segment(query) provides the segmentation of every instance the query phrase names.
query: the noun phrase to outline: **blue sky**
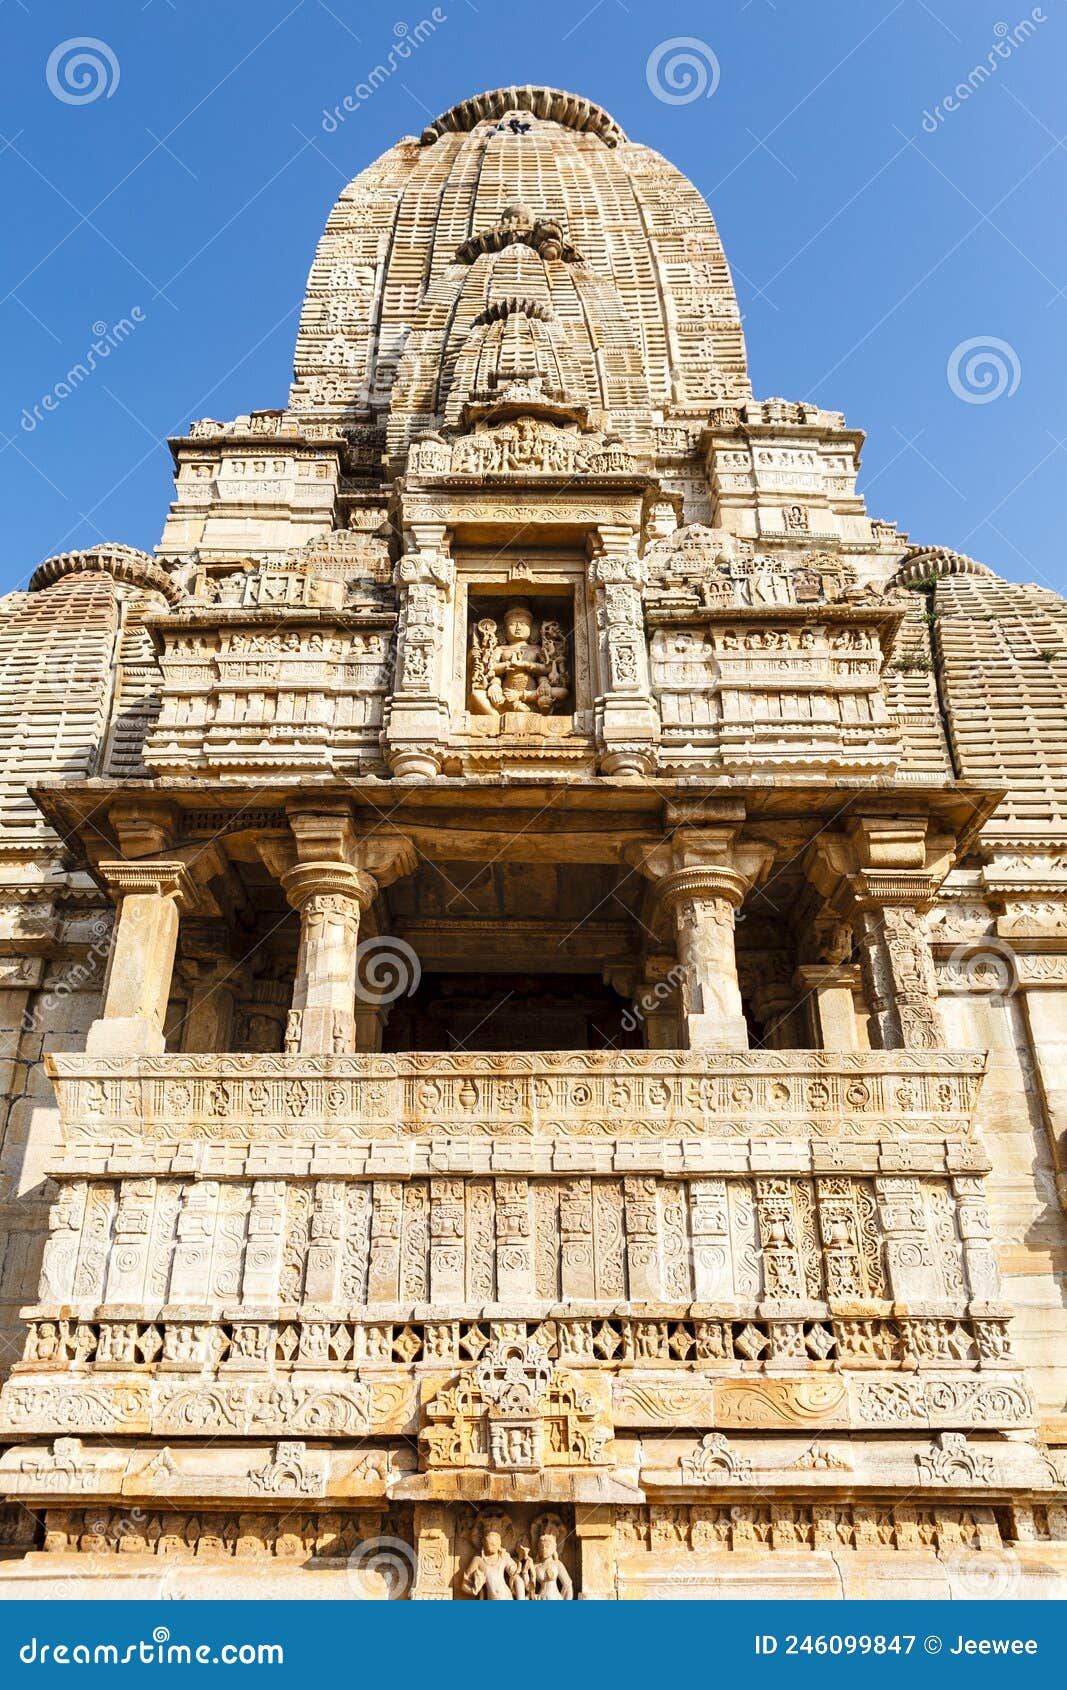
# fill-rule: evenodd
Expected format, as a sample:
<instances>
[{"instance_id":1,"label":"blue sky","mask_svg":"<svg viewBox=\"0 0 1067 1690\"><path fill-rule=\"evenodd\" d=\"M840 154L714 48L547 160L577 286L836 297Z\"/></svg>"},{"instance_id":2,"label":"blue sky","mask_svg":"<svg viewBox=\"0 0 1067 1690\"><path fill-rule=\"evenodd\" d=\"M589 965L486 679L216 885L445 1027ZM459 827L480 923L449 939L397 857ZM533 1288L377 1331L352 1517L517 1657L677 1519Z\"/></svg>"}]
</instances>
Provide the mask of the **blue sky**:
<instances>
[{"instance_id":1,"label":"blue sky","mask_svg":"<svg viewBox=\"0 0 1067 1690\"><path fill-rule=\"evenodd\" d=\"M316 241L340 187L393 142L465 96L514 80L553 83L601 102L631 136L659 148L687 173L712 205L735 274L757 395L817 400L868 432L861 482L873 513L894 519L918 541L948 545L983 559L1007 577L1067 588L1061 533L1067 465L1067 169L1062 91L1067 64L1067 0L777 0L661 1L441 0L438 24L406 62L332 132L322 119L433 7L422 0L128 0L124 3L2 0L0 188L6 233L0 278L5 376L0 414L0 471L6 526L0 588L18 587L41 558L106 537L151 549L158 540L171 487L166 439L200 414L220 417L285 403L299 305ZM694 81L656 88L657 49L690 37L708 90ZM53 397L69 368L121 320L109 356L66 397ZM102 82L86 84L62 44L92 36Z\"/></svg>"}]
</instances>

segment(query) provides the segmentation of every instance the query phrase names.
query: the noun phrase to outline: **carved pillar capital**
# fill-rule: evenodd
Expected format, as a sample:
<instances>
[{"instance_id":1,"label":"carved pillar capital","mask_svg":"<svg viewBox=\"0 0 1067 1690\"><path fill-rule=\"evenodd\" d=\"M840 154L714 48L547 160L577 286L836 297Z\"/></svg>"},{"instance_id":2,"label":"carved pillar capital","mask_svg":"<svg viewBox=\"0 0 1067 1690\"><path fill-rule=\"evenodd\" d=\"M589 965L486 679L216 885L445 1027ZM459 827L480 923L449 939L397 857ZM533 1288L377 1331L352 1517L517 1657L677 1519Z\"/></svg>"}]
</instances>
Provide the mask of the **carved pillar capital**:
<instances>
[{"instance_id":1,"label":"carved pillar capital","mask_svg":"<svg viewBox=\"0 0 1067 1690\"><path fill-rule=\"evenodd\" d=\"M736 869L718 865L711 865L703 867L691 866L678 869L668 873L657 884L657 897L663 907L673 913L679 904L706 902L716 907L726 905L730 913L740 907L749 889L750 881Z\"/></svg>"},{"instance_id":2,"label":"carved pillar capital","mask_svg":"<svg viewBox=\"0 0 1067 1690\"><path fill-rule=\"evenodd\" d=\"M751 889L765 878L773 862L774 848L763 840L745 837L738 823L716 825L677 827L660 842L635 847L627 852L627 860L655 885L658 897L672 905L680 899L701 896L724 900L735 909Z\"/></svg>"},{"instance_id":3,"label":"carved pillar capital","mask_svg":"<svg viewBox=\"0 0 1067 1690\"><path fill-rule=\"evenodd\" d=\"M414 870L418 854L409 838L393 827L360 824L346 799L313 805L293 804L288 807L289 836L273 836L259 841L260 855L281 883L292 906L299 909L307 898L317 893L351 897L363 908L368 907L380 890Z\"/></svg>"},{"instance_id":4,"label":"carved pillar capital","mask_svg":"<svg viewBox=\"0 0 1067 1690\"><path fill-rule=\"evenodd\" d=\"M191 908L196 904L196 890L184 863L178 860L132 861L123 859L102 861L96 867L118 901L131 896L151 896L173 900L176 905Z\"/></svg>"},{"instance_id":5,"label":"carved pillar capital","mask_svg":"<svg viewBox=\"0 0 1067 1690\"><path fill-rule=\"evenodd\" d=\"M737 826L700 828L680 827L661 844L640 848L630 856L638 870L653 881L658 900L674 919L680 968L682 1009L690 1047L747 1048L748 1038L739 988L734 940L734 914L753 884L766 874L773 859L773 848L759 841L743 839Z\"/></svg>"},{"instance_id":6,"label":"carved pillar capital","mask_svg":"<svg viewBox=\"0 0 1067 1690\"><path fill-rule=\"evenodd\" d=\"M358 925L358 912L369 907L377 893L378 887L373 877L346 863L326 860L299 863L281 875L281 883L290 906L303 912L312 900L330 900L334 900L338 908L347 901L354 905Z\"/></svg>"},{"instance_id":7,"label":"carved pillar capital","mask_svg":"<svg viewBox=\"0 0 1067 1690\"><path fill-rule=\"evenodd\" d=\"M177 969L188 990L188 1004L180 1031L182 1050L188 1052L221 1052L232 1048L234 997L240 986L242 972L228 954L202 955L199 948L192 955L187 952L179 957Z\"/></svg>"}]
</instances>

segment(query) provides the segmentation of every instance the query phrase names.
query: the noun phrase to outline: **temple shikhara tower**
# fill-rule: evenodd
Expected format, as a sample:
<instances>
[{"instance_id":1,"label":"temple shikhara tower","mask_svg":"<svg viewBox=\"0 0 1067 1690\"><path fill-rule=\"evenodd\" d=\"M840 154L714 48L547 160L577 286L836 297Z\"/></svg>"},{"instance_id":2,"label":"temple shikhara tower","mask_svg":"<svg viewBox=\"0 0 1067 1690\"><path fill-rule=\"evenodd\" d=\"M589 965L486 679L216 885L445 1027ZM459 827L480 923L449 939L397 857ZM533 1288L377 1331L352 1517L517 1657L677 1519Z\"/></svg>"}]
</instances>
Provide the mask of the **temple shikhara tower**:
<instances>
[{"instance_id":1,"label":"temple shikhara tower","mask_svg":"<svg viewBox=\"0 0 1067 1690\"><path fill-rule=\"evenodd\" d=\"M1067 1224L1067 603L870 516L855 486L863 435L814 403L752 396L736 296L711 213L689 181L585 98L530 85L468 98L375 162L339 196L311 266L288 408L195 422L173 443L176 488L154 556L116 542L50 558L1 604L0 847L4 1083L0 1595L384 1595L455 1600L756 1596L1048 1596L1067 1592Z\"/></svg>"}]
</instances>

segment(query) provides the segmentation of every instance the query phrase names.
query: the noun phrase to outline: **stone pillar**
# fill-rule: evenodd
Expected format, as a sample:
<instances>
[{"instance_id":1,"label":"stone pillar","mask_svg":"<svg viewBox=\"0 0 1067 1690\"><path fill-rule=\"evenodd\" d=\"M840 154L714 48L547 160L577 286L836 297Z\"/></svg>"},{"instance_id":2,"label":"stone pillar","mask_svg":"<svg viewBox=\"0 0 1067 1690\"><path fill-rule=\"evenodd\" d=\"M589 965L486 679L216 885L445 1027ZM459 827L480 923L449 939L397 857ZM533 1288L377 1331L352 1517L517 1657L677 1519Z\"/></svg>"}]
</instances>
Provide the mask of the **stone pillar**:
<instances>
[{"instance_id":1,"label":"stone pillar","mask_svg":"<svg viewBox=\"0 0 1067 1690\"><path fill-rule=\"evenodd\" d=\"M961 1174L952 1178L952 1191L956 1206L956 1216L968 1286L973 1308L999 1304L1003 1294L999 1266L993 1240L993 1229L983 1177Z\"/></svg>"},{"instance_id":2,"label":"stone pillar","mask_svg":"<svg viewBox=\"0 0 1067 1690\"><path fill-rule=\"evenodd\" d=\"M666 877L660 888L660 900L674 919L682 978L681 985L682 1007L689 1048L746 1049L749 1042L738 981L735 948L734 915L748 889L742 877L727 869L689 867Z\"/></svg>"},{"instance_id":3,"label":"stone pillar","mask_svg":"<svg viewBox=\"0 0 1067 1690\"><path fill-rule=\"evenodd\" d=\"M249 997L243 1011L244 1022L247 1029L247 1042L249 1050L259 1053L275 1053L283 1051L284 1034L291 998L291 988L287 980L258 978L253 980L249 990Z\"/></svg>"},{"instance_id":4,"label":"stone pillar","mask_svg":"<svg viewBox=\"0 0 1067 1690\"><path fill-rule=\"evenodd\" d=\"M183 930L183 954L178 964L179 972L189 990L188 1006L182 1028L181 1050L192 1053L226 1052L233 1049L234 1001L241 982L241 968L227 955L211 956L205 945L198 945L192 954L188 954Z\"/></svg>"},{"instance_id":5,"label":"stone pillar","mask_svg":"<svg viewBox=\"0 0 1067 1690\"><path fill-rule=\"evenodd\" d=\"M278 1179L260 1179L253 1182L247 1229L247 1246L244 1257L241 1297L244 1304L265 1307L276 1304L278 1300L284 1243L286 1212L286 1182Z\"/></svg>"},{"instance_id":6,"label":"stone pillar","mask_svg":"<svg viewBox=\"0 0 1067 1690\"><path fill-rule=\"evenodd\" d=\"M897 1177L889 1176L875 1178L876 1199L883 1238L890 1296L897 1302L912 1305L935 1302L941 1294L937 1262L923 1202L920 1181L912 1176Z\"/></svg>"},{"instance_id":7,"label":"stone pillar","mask_svg":"<svg viewBox=\"0 0 1067 1690\"><path fill-rule=\"evenodd\" d=\"M919 908L886 904L863 897L854 919L873 1037L878 1048L939 1049L947 1044L943 1022L937 1006L937 990L931 954Z\"/></svg>"},{"instance_id":8,"label":"stone pillar","mask_svg":"<svg viewBox=\"0 0 1067 1690\"><path fill-rule=\"evenodd\" d=\"M861 980L858 966L846 964L809 964L798 967L795 977L796 988L811 1005L811 1019L817 1048L829 1051L852 1051L862 1048L855 1008L854 992Z\"/></svg>"},{"instance_id":9,"label":"stone pillar","mask_svg":"<svg viewBox=\"0 0 1067 1690\"><path fill-rule=\"evenodd\" d=\"M681 970L676 955L647 957L633 1008L641 1018L646 1049L678 1049L680 1041L680 991Z\"/></svg>"},{"instance_id":10,"label":"stone pillar","mask_svg":"<svg viewBox=\"0 0 1067 1690\"><path fill-rule=\"evenodd\" d=\"M325 797L316 805L290 805L288 836L269 835L258 842L259 853L279 879L292 906L300 912L301 926L295 984L285 1032L285 1048L288 1053L345 1054L355 1049L358 948L361 915L385 884L415 868L416 854L409 840L386 826L357 831L350 801Z\"/></svg>"},{"instance_id":11,"label":"stone pillar","mask_svg":"<svg viewBox=\"0 0 1067 1690\"><path fill-rule=\"evenodd\" d=\"M929 835L927 820L868 816L855 819L843 834L822 833L814 842L805 861L809 878L837 917L850 923L858 951L870 1023L871 1043L878 1049L939 1049L948 1042L937 1004L936 978L922 916L954 859L954 839Z\"/></svg>"},{"instance_id":12,"label":"stone pillar","mask_svg":"<svg viewBox=\"0 0 1067 1690\"><path fill-rule=\"evenodd\" d=\"M174 967L180 906L194 902L192 884L182 862L107 861L100 864L98 869L117 895L119 903L105 983L103 1015L88 1030L86 1053L119 1058L160 1054L165 1050L164 1023Z\"/></svg>"},{"instance_id":13,"label":"stone pillar","mask_svg":"<svg viewBox=\"0 0 1067 1690\"><path fill-rule=\"evenodd\" d=\"M339 1180L321 1180L316 1183L311 1219L305 1276L304 1299L310 1304L329 1305L337 1301L340 1292L345 1215L345 1185Z\"/></svg>"},{"instance_id":14,"label":"stone pillar","mask_svg":"<svg viewBox=\"0 0 1067 1690\"><path fill-rule=\"evenodd\" d=\"M673 919L677 942L683 1027L689 1048L746 1049L749 1043L738 980L734 935L734 913L752 886L769 868L774 853L767 844L739 839L738 827L682 827L660 846L639 850L630 860L655 883L658 903Z\"/></svg>"},{"instance_id":15,"label":"stone pillar","mask_svg":"<svg viewBox=\"0 0 1067 1690\"><path fill-rule=\"evenodd\" d=\"M288 901L300 912L301 932L291 1012L286 1031L286 1050L321 1054L352 1052L355 1042L355 992L360 913L370 902L376 889L368 876L344 863L301 863L281 877Z\"/></svg>"},{"instance_id":16,"label":"stone pillar","mask_svg":"<svg viewBox=\"0 0 1067 1690\"><path fill-rule=\"evenodd\" d=\"M411 1600L448 1600L452 1599L453 1553L453 1519L447 1507L437 1502L416 1503L414 1510L414 1531L416 1548L415 1567L415 1582L411 1592Z\"/></svg>"},{"instance_id":17,"label":"stone pillar","mask_svg":"<svg viewBox=\"0 0 1067 1690\"><path fill-rule=\"evenodd\" d=\"M390 1006L362 1003L357 1000L355 1008L355 1039L354 1048L357 1053L377 1053L382 1050L384 1030Z\"/></svg>"},{"instance_id":18,"label":"stone pillar","mask_svg":"<svg viewBox=\"0 0 1067 1690\"><path fill-rule=\"evenodd\" d=\"M744 985L754 1015L762 1028L761 1046L768 1049L807 1048L806 1019L797 1001L796 987L790 959L781 950L760 948L755 956L749 948L739 964Z\"/></svg>"},{"instance_id":19,"label":"stone pillar","mask_svg":"<svg viewBox=\"0 0 1067 1690\"><path fill-rule=\"evenodd\" d=\"M578 1503L575 1510L575 1535L578 1541L580 1556L579 1599L616 1599L614 1535L614 1509L607 1505L585 1506Z\"/></svg>"},{"instance_id":20,"label":"stone pillar","mask_svg":"<svg viewBox=\"0 0 1067 1690\"><path fill-rule=\"evenodd\" d=\"M450 694L453 638L451 621L456 567L447 553L448 531L442 523L413 524L411 534L416 546L400 558L394 575L399 599L398 643L394 684L384 736L386 755L392 773L399 779L429 778L441 771L449 735L451 715Z\"/></svg>"},{"instance_id":21,"label":"stone pillar","mask_svg":"<svg viewBox=\"0 0 1067 1690\"><path fill-rule=\"evenodd\" d=\"M534 1260L531 1219L530 1183L527 1178L497 1178L495 1191L496 1243L496 1297L500 1303L529 1301L535 1294Z\"/></svg>"},{"instance_id":22,"label":"stone pillar","mask_svg":"<svg viewBox=\"0 0 1067 1690\"><path fill-rule=\"evenodd\" d=\"M734 1295L727 1191L725 1179L717 1178L696 1178L688 1181L690 1233L691 1231L694 1295L698 1302L731 1301Z\"/></svg>"},{"instance_id":23,"label":"stone pillar","mask_svg":"<svg viewBox=\"0 0 1067 1690\"><path fill-rule=\"evenodd\" d=\"M641 591L645 568L636 553L636 536L631 528L600 526L594 542L598 555L588 568L587 583L594 610L598 680L595 702L595 723L601 772L618 776L644 776L654 771L659 719L653 707Z\"/></svg>"}]
</instances>

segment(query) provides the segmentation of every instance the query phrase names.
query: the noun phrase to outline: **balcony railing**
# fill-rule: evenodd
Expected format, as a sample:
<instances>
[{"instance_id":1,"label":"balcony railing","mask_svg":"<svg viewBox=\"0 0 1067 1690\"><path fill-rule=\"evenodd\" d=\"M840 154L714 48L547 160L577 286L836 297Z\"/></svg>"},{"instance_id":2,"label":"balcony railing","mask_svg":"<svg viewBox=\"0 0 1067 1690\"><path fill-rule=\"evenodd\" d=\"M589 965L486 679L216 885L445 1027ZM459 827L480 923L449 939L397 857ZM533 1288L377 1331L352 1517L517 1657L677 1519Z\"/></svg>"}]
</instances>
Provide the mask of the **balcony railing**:
<instances>
[{"instance_id":1,"label":"balcony railing","mask_svg":"<svg viewBox=\"0 0 1067 1690\"><path fill-rule=\"evenodd\" d=\"M612 1051L319 1056L255 1054L170 1055L121 1061L61 1053L46 1059L59 1099L65 1164L85 1167L94 1150L148 1162L186 1147L255 1148L261 1158L273 1146L296 1173L305 1151L317 1163L336 1158L354 1171L433 1170L435 1153L461 1171L576 1167L585 1159L635 1170L676 1156L679 1168L719 1161L730 1166L761 1166L819 1163L844 1168L870 1164L863 1147L878 1147L897 1167L945 1171L945 1141L954 1141L960 1170L975 1165L974 1114L986 1058L980 1051L876 1052Z\"/></svg>"}]
</instances>

